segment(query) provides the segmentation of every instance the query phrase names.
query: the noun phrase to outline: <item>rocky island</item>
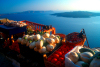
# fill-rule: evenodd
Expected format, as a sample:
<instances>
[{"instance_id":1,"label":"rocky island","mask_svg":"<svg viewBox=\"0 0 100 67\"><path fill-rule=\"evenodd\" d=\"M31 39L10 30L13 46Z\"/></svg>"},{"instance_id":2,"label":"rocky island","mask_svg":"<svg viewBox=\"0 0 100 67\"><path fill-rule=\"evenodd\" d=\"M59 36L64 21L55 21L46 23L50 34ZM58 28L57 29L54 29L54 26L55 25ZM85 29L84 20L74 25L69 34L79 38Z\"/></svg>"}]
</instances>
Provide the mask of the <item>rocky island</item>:
<instances>
[{"instance_id":1,"label":"rocky island","mask_svg":"<svg viewBox=\"0 0 100 67\"><path fill-rule=\"evenodd\" d=\"M100 16L100 13L97 13L85 11L74 11L72 12L68 12L58 13L52 14L50 15L54 15L58 17L65 17L78 18L88 18L96 16Z\"/></svg>"}]
</instances>

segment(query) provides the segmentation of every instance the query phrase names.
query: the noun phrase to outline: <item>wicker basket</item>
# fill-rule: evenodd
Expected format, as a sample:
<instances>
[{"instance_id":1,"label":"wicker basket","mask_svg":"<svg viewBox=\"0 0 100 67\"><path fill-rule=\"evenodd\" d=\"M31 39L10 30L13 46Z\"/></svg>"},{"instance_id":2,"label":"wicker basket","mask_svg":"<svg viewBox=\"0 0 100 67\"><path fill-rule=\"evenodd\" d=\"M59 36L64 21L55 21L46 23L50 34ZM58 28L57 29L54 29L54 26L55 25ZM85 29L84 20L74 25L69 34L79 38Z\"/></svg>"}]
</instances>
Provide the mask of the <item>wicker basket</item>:
<instances>
[{"instance_id":1,"label":"wicker basket","mask_svg":"<svg viewBox=\"0 0 100 67\"><path fill-rule=\"evenodd\" d=\"M78 37L77 35L80 33L74 32L72 33L67 35L66 38L66 43L72 45L79 46L83 46L86 40L86 38L84 34L82 39L81 37L81 40L77 42L76 40L76 42L72 42L68 41L68 37L73 37L73 36ZM73 39L74 38L72 38L72 39Z\"/></svg>"}]
</instances>

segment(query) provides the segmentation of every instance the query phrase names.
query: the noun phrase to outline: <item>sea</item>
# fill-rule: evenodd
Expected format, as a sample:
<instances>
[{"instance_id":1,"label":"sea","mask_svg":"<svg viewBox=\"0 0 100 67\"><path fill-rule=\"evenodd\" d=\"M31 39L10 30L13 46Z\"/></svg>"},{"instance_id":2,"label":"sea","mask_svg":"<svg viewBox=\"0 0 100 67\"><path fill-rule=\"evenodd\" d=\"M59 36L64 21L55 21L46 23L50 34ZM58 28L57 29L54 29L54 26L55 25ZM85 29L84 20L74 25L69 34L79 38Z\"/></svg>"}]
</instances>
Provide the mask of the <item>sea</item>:
<instances>
[{"instance_id":1,"label":"sea","mask_svg":"<svg viewBox=\"0 0 100 67\"><path fill-rule=\"evenodd\" d=\"M5 18L7 18L11 20L19 21L26 20L42 24L47 25L51 25L56 28L56 33L62 33L66 35L70 34L68 33L76 32L80 32L82 28L83 30L84 28L86 35L87 39L90 47L92 48L96 47L100 47L100 42L99 44L100 40L100 16L93 17L89 18L74 18L62 17L58 17L50 14L59 13L62 11L53 11L51 12L36 13L29 13L23 14L25 13L17 14L13 14L0 16L0 17ZM87 42L85 42L85 45L87 45Z\"/></svg>"}]
</instances>

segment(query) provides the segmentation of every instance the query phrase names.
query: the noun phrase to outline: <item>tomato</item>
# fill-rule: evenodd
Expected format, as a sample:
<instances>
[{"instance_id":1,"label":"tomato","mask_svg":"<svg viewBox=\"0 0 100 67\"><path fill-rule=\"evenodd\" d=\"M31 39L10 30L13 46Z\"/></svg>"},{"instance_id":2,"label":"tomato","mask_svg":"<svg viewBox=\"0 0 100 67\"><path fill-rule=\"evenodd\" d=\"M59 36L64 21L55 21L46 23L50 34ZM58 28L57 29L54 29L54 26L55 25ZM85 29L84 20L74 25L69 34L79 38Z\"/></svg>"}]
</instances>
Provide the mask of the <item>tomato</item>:
<instances>
[{"instance_id":1,"label":"tomato","mask_svg":"<svg viewBox=\"0 0 100 67\"><path fill-rule=\"evenodd\" d=\"M66 50L64 54L67 54L69 52L67 51Z\"/></svg>"},{"instance_id":2,"label":"tomato","mask_svg":"<svg viewBox=\"0 0 100 67\"><path fill-rule=\"evenodd\" d=\"M62 52L63 55L64 53L64 51L60 51Z\"/></svg>"},{"instance_id":3,"label":"tomato","mask_svg":"<svg viewBox=\"0 0 100 67\"><path fill-rule=\"evenodd\" d=\"M58 50L59 51L61 51L60 47Z\"/></svg>"},{"instance_id":4,"label":"tomato","mask_svg":"<svg viewBox=\"0 0 100 67\"><path fill-rule=\"evenodd\" d=\"M63 54L62 57L65 57L65 54Z\"/></svg>"},{"instance_id":5,"label":"tomato","mask_svg":"<svg viewBox=\"0 0 100 67\"><path fill-rule=\"evenodd\" d=\"M55 59L56 58L59 58L59 55L58 54L54 54Z\"/></svg>"},{"instance_id":6,"label":"tomato","mask_svg":"<svg viewBox=\"0 0 100 67\"><path fill-rule=\"evenodd\" d=\"M63 62L64 60L64 58L60 57L59 56L59 61Z\"/></svg>"},{"instance_id":7,"label":"tomato","mask_svg":"<svg viewBox=\"0 0 100 67\"><path fill-rule=\"evenodd\" d=\"M66 47L65 43L63 46L64 47Z\"/></svg>"},{"instance_id":8,"label":"tomato","mask_svg":"<svg viewBox=\"0 0 100 67\"><path fill-rule=\"evenodd\" d=\"M55 59L54 57L51 61L52 63L56 63L57 61L56 57Z\"/></svg>"},{"instance_id":9,"label":"tomato","mask_svg":"<svg viewBox=\"0 0 100 67\"><path fill-rule=\"evenodd\" d=\"M65 51L68 49L66 48L61 49L64 51Z\"/></svg>"},{"instance_id":10,"label":"tomato","mask_svg":"<svg viewBox=\"0 0 100 67\"><path fill-rule=\"evenodd\" d=\"M62 52L58 52L58 55L61 56L62 54Z\"/></svg>"},{"instance_id":11,"label":"tomato","mask_svg":"<svg viewBox=\"0 0 100 67\"><path fill-rule=\"evenodd\" d=\"M56 65L60 66L61 64L61 62L59 61L57 61Z\"/></svg>"}]
</instances>

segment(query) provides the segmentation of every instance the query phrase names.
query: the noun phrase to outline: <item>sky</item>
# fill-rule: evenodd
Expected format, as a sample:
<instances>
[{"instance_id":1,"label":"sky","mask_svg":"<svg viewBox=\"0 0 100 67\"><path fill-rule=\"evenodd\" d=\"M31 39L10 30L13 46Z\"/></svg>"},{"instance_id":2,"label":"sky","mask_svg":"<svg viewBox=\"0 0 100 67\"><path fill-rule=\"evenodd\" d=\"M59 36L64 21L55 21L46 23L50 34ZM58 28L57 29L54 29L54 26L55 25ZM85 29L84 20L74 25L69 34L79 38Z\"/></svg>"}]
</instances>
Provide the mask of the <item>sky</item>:
<instances>
[{"instance_id":1,"label":"sky","mask_svg":"<svg viewBox=\"0 0 100 67\"><path fill-rule=\"evenodd\" d=\"M73 11L77 11L81 10L82 12L82 10L87 11L100 11L100 0L0 0L0 14L8 13L19 12L31 10L35 10L33 11L37 10L41 10L45 11L50 10L56 11L63 10L67 11L68 10Z\"/></svg>"}]
</instances>

